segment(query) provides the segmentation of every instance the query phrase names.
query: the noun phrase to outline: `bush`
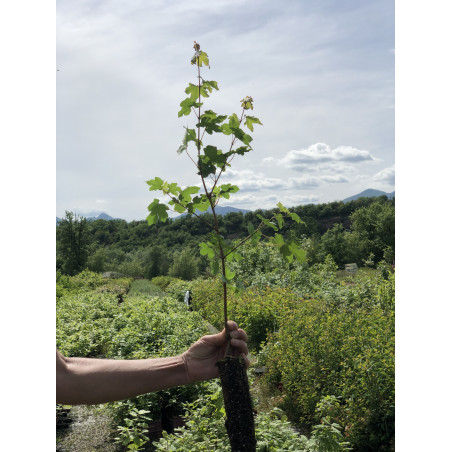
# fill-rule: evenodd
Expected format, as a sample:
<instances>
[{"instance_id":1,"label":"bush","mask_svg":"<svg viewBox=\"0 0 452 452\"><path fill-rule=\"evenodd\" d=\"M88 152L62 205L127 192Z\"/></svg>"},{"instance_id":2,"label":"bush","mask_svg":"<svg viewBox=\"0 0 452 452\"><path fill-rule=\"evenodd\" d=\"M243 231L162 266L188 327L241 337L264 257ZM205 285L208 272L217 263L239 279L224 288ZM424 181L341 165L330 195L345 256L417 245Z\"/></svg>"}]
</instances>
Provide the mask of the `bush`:
<instances>
[{"instance_id":1,"label":"bush","mask_svg":"<svg viewBox=\"0 0 452 452\"><path fill-rule=\"evenodd\" d=\"M166 293L174 298L180 302L184 302L185 295L188 290L192 290L196 283L193 281L185 281L176 279L171 281L166 288Z\"/></svg>"},{"instance_id":2,"label":"bush","mask_svg":"<svg viewBox=\"0 0 452 452\"><path fill-rule=\"evenodd\" d=\"M265 363L269 371L265 377L270 384L282 383L284 400L291 410L291 417L311 426L316 422L315 410L322 397L329 395L338 397L341 403L336 415L339 423L347 426L348 440L360 450L376 450L389 444L394 434L394 315L378 306L349 310L328 306L325 302L305 301L281 319L280 330L272 336L271 342L265 351Z\"/></svg>"},{"instance_id":3,"label":"bush","mask_svg":"<svg viewBox=\"0 0 452 452\"><path fill-rule=\"evenodd\" d=\"M228 317L234 321L247 332L248 340L248 345L251 350L258 351L262 344L266 342L268 334L278 330L280 317L284 315L298 303L299 298L292 290L285 288L266 288L251 287L240 293L228 293L229 311ZM193 286L192 293L193 297L192 301L193 309L199 311L201 315L219 330L223 329L223 307L221 282L214 279L208 280L197 280Z\"/></svg>"},{"instance_id":4,"label":"bush","mask_svg":"<svg viewBox=\"0 0 452 452\"><path fill-rule=\"evenodd\" d=\"M135 359L178 355L184 351L194 342L208 332L206 323L197 312L189 312L185 305L170 297L152 297L142 292L149 292L150 283L146 284L136 281L133 285L133 296L128 294L122 303L118 303L118 294L130 286L131 279L121 279L104 281L91 272L85 272L71 290L62 295L57 305L57 347L65 356ZM193 385L183 386L140 396L132 399L108 404L109 416L113 418L122 443L144 440L144 430L140 422L130 425L132 415L146 409L154 420L159 420L162 405L173 408L175 413L182 413L182 404L197 399L204 388L203 382ZM69 282L59 277L64 283Z\"/></svg>"},{"instance_id":5,"label":"bush","mask_svg":"<svg viewBox=\"0 0 452 452\"><path fill-rule=\"evenodd\" d=\"M120 274L131 277L143 277L145 272L140 261L136 259L134 259L134 260L122 262L117 268L117 270Z\"/></svg>"},{"instance_id":6,"label":"bush","mask_svg":"<svg viewBox=\"0 0 452 452\"><path fill-rule=\"evenodd\" d=\"M225 426L225 411L220 386L215 381L208 384L208 390L195 402L187 405L186 417L188 421L186 426L177 430L175 434L168 435L164 432L164 437L154 444L156 451L201 452L209 451L222 452L231 451ZM316 433L311 439L297 433L287 420L282 410L276 408L268 412L258 414L255 419L255 424L257 445L256 452L319 452L342 451L348 450L336 425L326 424L318 427L324 427L321 434ZM324 447L327 438L328 448Z\"/></svg>"},{"instance_id":7,"label":"bush","mask_svg":"<svg viewBox=\"0 0 452 452\"><path fill-rule=\"evenodd\" d=\"M179 279L174 277L168 276L158 276L151 279L152 284L158 286L161 290L166 291L167 286L172 282L175 281L182 281Z\"/></svg>"},{"instance_id":8,"label":"bush","mask_svg":"<svg viewBox=\"0 0 452 452\"><path fill-rule=\"evenodd\" d=\"M103 284L104 280L101 274L86 269L71 278L71 284L73 288L92 289L102 284Z\"/></svg>"},{"instance_id":9,"label":"bush","mask_svg":"<svg viewBox=\"0 0 452 452\"><path fill-rule=\"evenodd\" d=\"M182 279L188 281L195 279L199 275L200 259L189 248L188 248L176 254L173 263L169 269L168 274L173 277Z\"/></svg>"}]
</instances>

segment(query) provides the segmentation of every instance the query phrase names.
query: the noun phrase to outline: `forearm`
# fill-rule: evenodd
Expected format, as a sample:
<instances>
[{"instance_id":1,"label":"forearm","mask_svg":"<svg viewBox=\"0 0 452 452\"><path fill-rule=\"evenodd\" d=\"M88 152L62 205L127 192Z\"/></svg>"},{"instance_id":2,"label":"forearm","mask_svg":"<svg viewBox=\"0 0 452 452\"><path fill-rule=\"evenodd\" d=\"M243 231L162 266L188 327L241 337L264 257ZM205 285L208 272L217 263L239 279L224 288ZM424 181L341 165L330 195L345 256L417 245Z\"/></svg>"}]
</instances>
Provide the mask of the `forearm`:
<instances>
[{"instance_id":1,"label":"forearm","mask_svg":"<svg viewBox=\"0 0 452 452\"><path fill-rule=\"evenodd\" d=\"M181 356L175 357L133 360L116 360L81 358L64 358L64 364L57 368L58 375L57 382L57 403L73 405L80 404L96 404L129 398L142 394L190 383L184 362Z\"/></svg>"}]
</instances>

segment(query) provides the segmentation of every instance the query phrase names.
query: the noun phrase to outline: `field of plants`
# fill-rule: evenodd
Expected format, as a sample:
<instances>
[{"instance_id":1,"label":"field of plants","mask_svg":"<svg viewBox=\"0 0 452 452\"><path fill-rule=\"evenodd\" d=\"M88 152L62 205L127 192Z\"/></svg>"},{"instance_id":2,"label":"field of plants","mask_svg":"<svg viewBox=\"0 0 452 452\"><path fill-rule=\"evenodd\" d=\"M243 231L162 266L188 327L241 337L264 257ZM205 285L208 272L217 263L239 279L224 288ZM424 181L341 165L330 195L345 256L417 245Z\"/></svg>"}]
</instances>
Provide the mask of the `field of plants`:
<instances>
[{"instance_id":1,"label":"field of plants","mask_svg":"<svg viewBox=\"0 0 452 452\"><path fill-rule=\"evenodd\" d=\"M242 259L235 263L234 270L244 282L243 291L230 293L230 316L248 333L252 364L248 372L255 411L257 451L381 451L394 449L394 274L391 267L382 262L377 269L360 268L357 274L348 276L339 270L330 256L324 262L312 265L284 262L272 248L243 247ZM179 354L214 327L222 329L221 279L209 276L186 281L170 276L160 276L152 279L104 278L98 273L85 270L73 277L57 273L57 347L66 356L136 359ZM97 406L57 407L57 451L230 451L224 424L224 407L219 383L215 380L137 397L133 399ZM182 302L186 290L192 290L192 310Z\"/></svg>"}]
</instances>

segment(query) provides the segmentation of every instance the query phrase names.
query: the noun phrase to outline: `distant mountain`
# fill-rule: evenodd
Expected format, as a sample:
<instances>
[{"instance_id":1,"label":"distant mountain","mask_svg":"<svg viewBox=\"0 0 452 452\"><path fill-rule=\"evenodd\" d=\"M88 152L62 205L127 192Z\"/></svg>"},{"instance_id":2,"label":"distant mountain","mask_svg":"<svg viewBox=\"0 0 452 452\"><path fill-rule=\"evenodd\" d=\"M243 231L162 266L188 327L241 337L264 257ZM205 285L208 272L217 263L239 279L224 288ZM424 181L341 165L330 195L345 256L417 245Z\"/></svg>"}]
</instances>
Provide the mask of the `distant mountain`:
<instances>
[{"instance_id":1,"label":"distant mountain","mask_svg":"<svg viewBox=\"0 0 452 452\"><path fill-rule=\"evenodd\" d=\"M241 212L244 214L248 212L251 212L251 210L241 209L230 206L224 206L226 207L218 206L215 209L216 213L220 215L225 215L232 212ZM196 211L197 214L212 213L212 211L210 207L206 212L202 212ZM175 217L175 219L183 217L187 215L186 213L185 213Z\"/></svg>"},{"instance_id":2,"label":"distant mountain","mask_svg":"<svg viewBox=\"0 0 452 452\"><path fill-rule=\"evenodd\" d=\"M77 214L77 215L85 218L89 221L99 220L101 219L109 221L109 220L120 219L118 218L114 218L107 214L103 212L90 212L86 214ZM57 226L58 224L62 219L58 217L56 217L56 222Z\"/></svg>"},{"instance_id":3,"label":"distant mountain","mask_svg":"<svg viewBox=\"0 0 452 452\"><path fill-rule=\"evenodd\" d=\"M391 193L387 193L379 190L372 189L368 189L356 195L347 198L343 200L344 203L352 201L362 197L376 197L384 195L388 197L388 199L393 199L395 195L395 190Z\"/></svg>"},{"instance_id":4,"label":"distant mountain","mask_svg":"<svg viewBox=\"0 0 452 452\"><path fill-rule=\"evenodd\" d=\"M105 213L102 213L96 217L89 217L88 220L94 220L98 219L109 220L113 220L114 218L109 215Z\"/></svg>"}]
</instances>

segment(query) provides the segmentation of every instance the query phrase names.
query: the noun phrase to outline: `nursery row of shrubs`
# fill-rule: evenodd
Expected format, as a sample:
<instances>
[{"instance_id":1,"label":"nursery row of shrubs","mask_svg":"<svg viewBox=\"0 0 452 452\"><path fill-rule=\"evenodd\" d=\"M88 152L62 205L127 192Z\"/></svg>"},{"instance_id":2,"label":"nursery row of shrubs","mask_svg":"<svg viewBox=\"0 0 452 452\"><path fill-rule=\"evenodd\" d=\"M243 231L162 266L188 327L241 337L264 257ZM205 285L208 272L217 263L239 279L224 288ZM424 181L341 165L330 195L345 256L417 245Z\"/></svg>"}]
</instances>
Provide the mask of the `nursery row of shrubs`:
<instances>
[{"instance_id":1,"label":"nursery row of shrubs","mask_svg":"<svg viewBox=\"0 0 452 452\"><path fill-rule=\"evenodd\" d=\"M394 296L395 288L394 275L375 270L371 272L359 272L357 276L341 279L336 278L336 267L328 259L324 264L288 272L285 279L280 277L279 287L259 284L246 288L243 292L230 294L230 317L246 330L250 347L258 359L257 365L266 369L263 378L270 387L278 387L281 392L279 406L289 415L290 420L302 430L308 432L319 421L316 408L323 398L331 396L338 402L333 411L335 421L343 427L346 438L356 450L392 450L394 437L394 381L395 365ZM221 329L221 284L217 279L197 281L192 285L193 308L216 327Z\"/></svg>"},{"instance_id":2,"label":"nursery row of shrubs","mask_svg":"<svg viewBox=\"0 0 452 452\"><path fill-rule=\"evenodd\" d=\"M205 286L199 281L189 283L169 277L162 277L151 282L147 280L116 279L108 280L93 272L85 271L73 277L57 275L57 348L67 356L91 357L117 359L136 359L179 354L200 337L207 333L207 324L201 312L189 311L181 301L186 290L213 285L212 281L204 282ZM118 450L226 451L230 450L224 425L224 411L219 382L213 381L172 389L100 406L94 412L94 418L103 419L107 416L110 420L110 446ZM308 451L331 450L331 443L338 450L347 450L347 445L338 425L330 416L325 404L329 400L320 399L317 408L317 422L323 422L308 435L301 435L289 422L283 411L277 407L267 410L259 410L256 419L256 434L259 451ZM184 416L186 427L172 434L164 433L164 437L153 443L149 430L150 423L161 420L163 412L172 416ZM275 306L284 299L282 290L274 299ZM260 331L256 323L254 331ZM250 371L251 382L255 378Z\"/></svg>"}]
</instances>

